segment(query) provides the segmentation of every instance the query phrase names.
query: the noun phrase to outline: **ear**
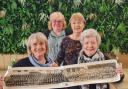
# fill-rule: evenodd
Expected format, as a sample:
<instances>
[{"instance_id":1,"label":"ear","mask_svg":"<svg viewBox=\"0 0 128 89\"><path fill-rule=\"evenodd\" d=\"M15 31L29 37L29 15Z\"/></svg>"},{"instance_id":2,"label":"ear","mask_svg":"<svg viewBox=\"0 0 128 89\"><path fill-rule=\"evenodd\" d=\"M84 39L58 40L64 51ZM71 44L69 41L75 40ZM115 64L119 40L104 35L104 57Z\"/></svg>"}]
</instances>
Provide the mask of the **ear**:
<instances>
[{"instance_id":1,"label":"ear","mask_svg":"<svg viewBox=\"0 0 128 89\"><path fill-rule=\"evenodd\" d=\"M29 47L28 50L27 50L29 55L32 55L31 47Z\"/></svg>"}]
</instances>

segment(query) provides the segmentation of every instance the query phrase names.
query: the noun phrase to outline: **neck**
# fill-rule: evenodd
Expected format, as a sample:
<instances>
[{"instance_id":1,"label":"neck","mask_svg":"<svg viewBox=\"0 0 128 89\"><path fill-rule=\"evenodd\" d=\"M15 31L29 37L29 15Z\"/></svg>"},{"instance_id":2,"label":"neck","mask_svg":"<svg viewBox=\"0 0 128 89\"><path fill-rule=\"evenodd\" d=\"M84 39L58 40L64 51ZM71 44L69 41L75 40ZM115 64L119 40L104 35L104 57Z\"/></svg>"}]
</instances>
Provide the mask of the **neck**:
<instances>
[{"instance_id":1,"label":"neck","mask_svg":"<svg viewBox=\"0 0 128 89\"><path fill-rule=\"evenodd\" d=\"M42 58L37 58L35 59L39 62L37 63L44 64L46 63L46 61L45 57L40 57Z\"/></svg>"},{"instance_id":2,"label":"neck","mask_svg":"<svg viewBox=\"0 0 128 89\"><path fill-rule=\"evenodd\" d=\"M69 36L74 40L80 40L80 35L82 34L78 33L74 33Z\"/></svg>"},{"instance_id":3,"label":"neck","mask_svg":"<svg viewBox=\"0 0 128 89\"><path fill-rule=\"evenodd\" d=\"M55 32L53 33L57 36L60 36L61 34L61 32L56 32L55 34Z\"/></svg>"},{"instance_id":4,"label":"neck","mask_svg":"<svg viewBox=\"0 0 128 89\"><path fill-rule=\"evenodd\" d=\"M90 55L87 55L84 51L83 54L87 57L91 58L97 53L95 52L94 54Z\"/></svg>"}]
</instances>

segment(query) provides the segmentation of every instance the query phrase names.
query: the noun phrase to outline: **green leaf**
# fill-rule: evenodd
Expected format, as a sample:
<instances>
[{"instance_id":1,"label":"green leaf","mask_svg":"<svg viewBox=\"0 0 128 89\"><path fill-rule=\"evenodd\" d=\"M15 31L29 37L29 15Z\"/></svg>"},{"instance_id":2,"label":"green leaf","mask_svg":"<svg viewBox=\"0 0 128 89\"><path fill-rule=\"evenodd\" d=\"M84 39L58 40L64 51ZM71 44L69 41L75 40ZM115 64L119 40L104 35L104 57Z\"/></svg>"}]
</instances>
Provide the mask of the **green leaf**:
<instances>
[{"instance_id":1,"label":"green leaf","mask_svg":"<svg viewBox=\"0 0 128 89\"><path fill-rule=\"evenodd\" d=\"M8 26L3 29L4 34L12 35L13 33L13 28L10 26Z\"/></svg>"},{"instance_id":2,"label":"green leaf","mask_svg":"<svg viewBox=\"0 0 128 89\"><path fill-rule=\"evenodd\" d=\"M17 8L17 6L16 2L13 1L11 5L11 9L13 10Z\"/></svg>"},{"instance_id":3,"label":"green leaf","mask_svg":"<svg viewBox=\"0 0 128 89\"><path fill-rule=\"evenodd\" d=\"M118 31L122 33L124 33L126 29L126 27L124 23L123 22L121 23L117 26L117 31Z\"/></svg>"}]
</instances>

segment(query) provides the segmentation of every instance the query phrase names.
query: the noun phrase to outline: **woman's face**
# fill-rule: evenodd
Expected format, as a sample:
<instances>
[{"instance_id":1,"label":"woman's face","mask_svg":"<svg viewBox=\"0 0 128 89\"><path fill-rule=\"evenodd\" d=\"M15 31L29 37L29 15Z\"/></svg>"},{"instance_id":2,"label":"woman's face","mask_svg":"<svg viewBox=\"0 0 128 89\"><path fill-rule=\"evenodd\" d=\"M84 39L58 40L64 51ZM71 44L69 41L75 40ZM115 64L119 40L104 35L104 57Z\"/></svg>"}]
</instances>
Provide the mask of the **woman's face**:
<instances>
[{"instance_id":1,"label":"woman's face","mask_svg":"<svg viewBox=\"0 0 128 89\"><path fill-rule=\"evenodd\" d=\"M52 26L53 30L55 33L59 33L62 32L64 24L63 20L60 18L58 19L57 17L55 20L55 17L52 21Z\"/></svg>"},{"instance_id":2,"label":"woman's face","mask_svg":"<svg viewBox=\"0 0 128 89\"><path fill-rule=\"evenodd\" d=\"M98 48L98 43L96 37L92 37L94 36L87 38L84 39L83 46L84 52L87 56L91 56L95 54Z\"/></svg>"},{"instance_id":3,"label":"woman's face","mask_svg":"<svg viewBox=\"0 0 128 89\"><path fill-rule=\"evenodd\" d=\"M85 26L84 21L78 19L75 19L71 20L71 26L73 33L81 33L83 31L84 27Z\"/></svg>"},{"instance_id":4,"label":"woman's face","mask_svg":"<svg viewBox=\"0 0 128 89\"><path fill-rule=\"evenodd\" d=\"M37 40L33 40L31 44L31 51L35 58L36 56L37 59L41 59L45 56L46 52L46 46L45 42L38 42Z\"/></svg>"}]
</instances>

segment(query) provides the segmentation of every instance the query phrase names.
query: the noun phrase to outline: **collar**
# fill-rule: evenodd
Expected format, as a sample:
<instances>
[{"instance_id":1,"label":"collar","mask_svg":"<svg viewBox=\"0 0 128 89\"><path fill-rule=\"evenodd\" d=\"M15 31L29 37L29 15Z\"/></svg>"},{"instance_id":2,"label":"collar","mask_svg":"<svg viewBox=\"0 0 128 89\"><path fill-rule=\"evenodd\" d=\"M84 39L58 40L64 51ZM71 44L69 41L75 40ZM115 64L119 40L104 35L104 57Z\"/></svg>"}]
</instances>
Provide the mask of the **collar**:
<instances>
[{"instance_id":1,"label":"collar","mask_svg":"<svg viewBox=\"0 0 128 89\"><path fill-rule=\"evenodd\" d=\"M65 31L63 30L60 35L61 36L56 36L55 32L53 31L51 31L50 36L53 37L58 38L56 37L61 37L65 36Z\"/></svg>"}]
</instances>

